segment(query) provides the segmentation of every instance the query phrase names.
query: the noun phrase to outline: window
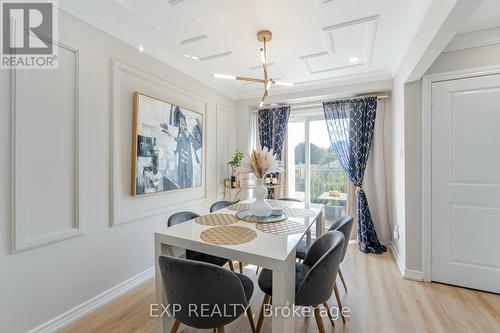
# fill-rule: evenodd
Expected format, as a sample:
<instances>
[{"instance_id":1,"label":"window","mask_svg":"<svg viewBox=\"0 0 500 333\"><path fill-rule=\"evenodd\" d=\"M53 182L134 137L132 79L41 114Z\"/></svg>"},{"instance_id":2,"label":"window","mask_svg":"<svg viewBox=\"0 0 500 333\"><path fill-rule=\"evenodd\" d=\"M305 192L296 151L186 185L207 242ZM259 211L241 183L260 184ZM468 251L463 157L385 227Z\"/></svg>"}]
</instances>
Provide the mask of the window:
<instances>
[{"instance_id":1,"label":"window","mask_svg":"<svg viewBox=\"0 0 500 333\"><path fill-rule=\"evenodd\" d=\"M322 110L314 110L305 115L296 114L291 116L288 128L288 147L287 174L289 196L314 203L327 203L326 213L328 217L335 217L345 214L347 195L347 177L335 153L331 147L330 140Z\"/></svg>"}]
</instances>

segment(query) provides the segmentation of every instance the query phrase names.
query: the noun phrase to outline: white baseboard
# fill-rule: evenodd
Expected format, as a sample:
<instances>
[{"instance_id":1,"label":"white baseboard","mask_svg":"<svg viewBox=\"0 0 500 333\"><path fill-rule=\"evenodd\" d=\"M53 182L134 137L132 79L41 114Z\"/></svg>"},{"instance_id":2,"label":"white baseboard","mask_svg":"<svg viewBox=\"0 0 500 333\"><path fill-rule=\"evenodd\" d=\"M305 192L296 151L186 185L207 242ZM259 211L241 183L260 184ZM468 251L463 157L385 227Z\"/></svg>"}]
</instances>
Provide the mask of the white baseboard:
<instances>
[{"instance_id":1,"label":"white baseboard","mask_svg":"<svg viewBox=\"0 0 500 333\"><path fill-rule=\"evenodd\" d=\"M27 332L30 333L48 333L55 332L59 330L80 318L106 304L127 292L148 281L154 277L154 266L125 281L104 292L81 304L44 323Z\"/></svg>"},{"instance_id":2,"label":"white baseboard","mask_svg":"<svg viewBox=\"0 0 500 333\"><path fill-rule=\"evenodd\" d=\"M399 269L402 276L404 277L404 275L405 269L396 247L394 243L391 243L391 252Z\"/></svg>"},{"instance_id":3,"label":"white baseboard","mask_svg":"<svg viewBox=\"0 0 500 333\"><path fill-rule=\"evenodd\" d=\"M404 272L403 276L405 279L419 281L423 281L423 275L421 271L412 270L408 269L405 269Z\"/></svg>"},{"instance_id":4,"label":"white baseboard","mask_svg":"<svg viewBox=\"0 0 500 333\"><path fill-rule=\"evenodd\" d=\"M413 270L407 269L406 268L401 259L396 247L394 243L391 243L391 246L390 246L393 256L403 278L410 280L421 281L423 281L423 273L420 271Z\"/></svg>"}]
</instances>

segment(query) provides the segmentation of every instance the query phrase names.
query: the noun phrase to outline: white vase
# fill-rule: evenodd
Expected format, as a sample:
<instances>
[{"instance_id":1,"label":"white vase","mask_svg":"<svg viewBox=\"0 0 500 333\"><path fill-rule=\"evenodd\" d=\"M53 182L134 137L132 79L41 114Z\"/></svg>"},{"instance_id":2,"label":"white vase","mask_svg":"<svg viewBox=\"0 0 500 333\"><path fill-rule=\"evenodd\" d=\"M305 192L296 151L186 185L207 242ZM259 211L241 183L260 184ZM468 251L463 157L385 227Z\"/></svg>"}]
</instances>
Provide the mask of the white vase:
<instances>
[{"instance_id":1,"label":"white vase","mask_svg":"<svg viewBox=\"0 0 500 333\"><path fill-rule=\"evenodd\" d=\"M263 179L257 179L256 185L253 191L255 200L250 206L250 212L255 216L266 216L270 215L272 211L271 207L265 200L268 193L268 190L263 183Z\"/></svg>"}]
</instances>

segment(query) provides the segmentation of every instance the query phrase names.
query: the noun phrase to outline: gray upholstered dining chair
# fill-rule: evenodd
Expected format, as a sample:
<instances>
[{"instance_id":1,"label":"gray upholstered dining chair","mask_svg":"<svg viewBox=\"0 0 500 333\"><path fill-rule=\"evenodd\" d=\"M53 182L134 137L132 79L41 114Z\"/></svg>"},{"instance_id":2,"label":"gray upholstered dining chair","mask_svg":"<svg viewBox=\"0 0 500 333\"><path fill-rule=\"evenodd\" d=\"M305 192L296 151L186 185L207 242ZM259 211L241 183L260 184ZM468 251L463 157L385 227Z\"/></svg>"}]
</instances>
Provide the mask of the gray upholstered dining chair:
<instances>
[{"instance_id":1,"label":"gray upholstered dining chair","mask_svg":"<svg viewBox=\"0 0 500 333\"><path fill-rule=\"evenodd\" d=\"M346 240L344 244L343 253L342 251L341 263L344 261L347 251L350 237L353 226L354 220L352 216L346 215L334 223L335 229L335 230L339 231L343 233ZM339 267L339 276L343 285L345 290L347 291L347 287L340 266Z\"/></svg>"},{"instance_id":2,"label":"gray upholstered dining chair","mask_svg":"<svg viewBox=\"0 0 500 333\"><path fill-rule=\"evenodd\" d=\"M188 326L199 329L217 329L217 333L224 332L224 326L235 320L245 312L249 320L253 332L255 332L253 317L249 304L254 288L251 279L243 275L231 272L215 265L186 259L167 256L160 256L158 260L166 296L169 303L174 305L171 312L175 320L170 332L176 333L181 323Z\"/></svg>"},{"instance_id":3,"label":"gray upholstered dining chair","mask_svg":"<svg viewBox=\"0 0 500 333\"><path fill-rule=\"evenodd\" d=\"M346 254L351 233L353 225L353 217L349 215L345 215L334 222L328 230L329 231L337 230L343 233L346 240L348 240L344 244L344 248L341 261L342 263ZM303 260L307 252L306 240L303 237L297 246L296 251L296 258ZM339 275L343 284L344 288L347 290L346 284L343 276L339 267Z\"/></svg>"},{"instance_id":4,"label":"gray upholstered dining chair","mask_svg":"<svg viewBox=\"0 0 500 333\"><path fill-rule=\"evenodd\" d=\"M349 240L353 225L354 220L352 216L348 215L345 215L333 223L331 227L329 228L329 232L335 230L343 233L345 240L344 244L341 259L341 263L344 260L348 247ZM299 259L304 259L306 255L307 251L306 240L303 238L299 243L296 249L296 257ZM339 308L341 309L342 305L339 292L336 283L334 289L336 300ZM346 283L339 265L338 274L343 285L345 290L347 291ZM341 317L344 323L345 319L341 311Z\"/></svg>"},{"instance_id":5,"label":"gray upholstered dining chair","mask_svg":"<svg viewBox=\"0 0 500 333\"><path fill-rule=\"evenodd\" d=\"M232 272L234 271L234 267L231 260L203 253L187 249L186 250L186 257L187 259L199 261L213 264L219 266L224 266L227 262ZM170 216L167 222L167 226L170 227L178 224L183 223L196 218L200 216L193 212L185 211L176 213Z\"/></svg>"},{"instance_id":6,"label":"gray upholstered dining chair","mask_svg":"<svg viewBox=\"0 0 500 333\"><path fill-rule=\"evenodd\" d=\"M286 201L299 202L303 202L302 200L294 198L286 197L282 197L284 198L280 198L277 200Z\"/></svg>"},{"instance_id":7,"label":"gray upholstered dining chair","mask_svg":"<svg viewBox=\"0 0 500 333\"><path fill-rule=\"evenodd\" d=\"M210 213L211 213L218 210L225 208L234 204L234 202L230 201L218 201L214 203L213 203L210 208Z\"/></svg>"},{"instance_id":8,"label":"gray upholstered dining chair","mask_svg":"<svg viewBox=\"0 0 500 333\"><path fill-rule=\"evenodd\" d=\"M344 235L338 231L331 231L320 237L311 247L304 259L303 263L296 263L295 292L295 305L302 306L310 306L314 307L314 313L317 325L320 333L325 332L319 309L319 304L328 307L327 302L331 296L342 254L344 241ZM264 307L272 301L271 297L272 293L272 271L268 269L263 269L259 277L258 282L260 288L265 294L264 300L259 315L257 326L257 333L262 328ZM330 311L327 311L331 322L334 324Z\"/></svg>"}]
</instances>

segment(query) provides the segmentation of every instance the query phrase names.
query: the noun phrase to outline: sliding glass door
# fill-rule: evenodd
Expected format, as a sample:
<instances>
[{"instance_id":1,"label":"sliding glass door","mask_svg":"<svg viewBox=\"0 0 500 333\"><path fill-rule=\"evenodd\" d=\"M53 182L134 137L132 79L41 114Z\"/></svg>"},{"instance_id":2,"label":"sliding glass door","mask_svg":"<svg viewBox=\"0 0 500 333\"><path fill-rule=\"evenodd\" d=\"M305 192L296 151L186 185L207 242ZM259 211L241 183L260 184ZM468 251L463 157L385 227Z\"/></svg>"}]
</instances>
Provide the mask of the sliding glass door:
<instances>
[{"instance_id":1,"label":"sliding glass door","mask_svg":"<svg viewBox=\"0 0 500 333\"><path fill-rule=\"evenodd\" d=\"M288 128L288 143L287 174L289 196L309 202L327 204L327 217L334 217L345 214L345 209L347 197L347 178L331 145L325 121L320 109L307 115L297 115L291 118Z\"/></svg>"}]
</instances>

